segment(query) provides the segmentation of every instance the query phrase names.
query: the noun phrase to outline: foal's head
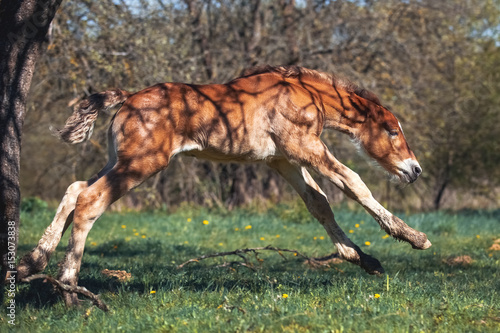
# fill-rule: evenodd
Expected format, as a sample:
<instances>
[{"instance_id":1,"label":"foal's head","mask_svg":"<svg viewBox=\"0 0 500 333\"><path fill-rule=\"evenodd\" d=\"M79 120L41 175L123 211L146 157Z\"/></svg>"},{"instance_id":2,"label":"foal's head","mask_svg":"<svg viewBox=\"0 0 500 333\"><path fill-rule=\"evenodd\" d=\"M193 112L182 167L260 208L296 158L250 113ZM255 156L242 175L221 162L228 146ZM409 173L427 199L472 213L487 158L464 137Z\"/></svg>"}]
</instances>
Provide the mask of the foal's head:
<instances>
[{"instance_id":1,"label":"foal's head","mask_svg":"<svg viewBox=\"0 0 500 333\"><path fill-rule=\"evenodd\" d=\"M368 116L359 133L359 138L363 147L369 155L373 158L390 173L399 177L400 181L411 183L415 181L422 172L422 170L414 154L407 143L401 125L395 116L387 109L379 105L373 105L370 109Z\"/></svg>"}]
</instances>

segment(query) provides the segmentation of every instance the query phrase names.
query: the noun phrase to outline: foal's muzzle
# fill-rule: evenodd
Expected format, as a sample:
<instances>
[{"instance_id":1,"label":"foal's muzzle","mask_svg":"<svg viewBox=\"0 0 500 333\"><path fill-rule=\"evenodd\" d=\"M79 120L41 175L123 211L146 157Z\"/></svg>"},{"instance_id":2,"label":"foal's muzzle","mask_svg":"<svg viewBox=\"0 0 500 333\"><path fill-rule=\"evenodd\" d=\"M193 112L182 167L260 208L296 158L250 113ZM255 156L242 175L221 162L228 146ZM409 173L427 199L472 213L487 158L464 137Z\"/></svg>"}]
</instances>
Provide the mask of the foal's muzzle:
<instances>
[{"instance_id":1,"label":"foal's muzzle","mask_svg":"<svg viewBox=\"0 0 500 333\"><path fill-rule=\"evenodd\" d=\"M422 172L422 169L417 161L413 159L406 159L398 164L397 168L398 170L398 175L401 181L409 183L411 183L415 182Z\"/></svg>"}]
</instances>

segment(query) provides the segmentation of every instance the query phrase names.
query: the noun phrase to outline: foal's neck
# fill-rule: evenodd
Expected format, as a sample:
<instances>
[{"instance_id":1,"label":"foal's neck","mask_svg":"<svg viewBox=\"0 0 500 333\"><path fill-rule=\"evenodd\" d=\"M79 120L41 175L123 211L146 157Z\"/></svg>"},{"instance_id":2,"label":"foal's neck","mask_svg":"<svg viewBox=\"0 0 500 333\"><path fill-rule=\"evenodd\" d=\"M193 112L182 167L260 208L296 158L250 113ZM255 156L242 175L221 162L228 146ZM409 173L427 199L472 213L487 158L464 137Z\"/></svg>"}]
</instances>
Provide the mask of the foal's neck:
<instances>
[{"instance_id":1,"label":"foal's neck","mask_svg":"<svg viewBox=\"0 0 500 333\"><path fill-rule=\"evenodd\" d=\"M333 92L335 93L323 96L323 103L325 110L325 121L324 128L330 129L334 129L347 134L353 138L357 137L360 129L367 119L371 109L374 105L374 103L353 93L338 89Z\"/></svg>"}]
</instances>

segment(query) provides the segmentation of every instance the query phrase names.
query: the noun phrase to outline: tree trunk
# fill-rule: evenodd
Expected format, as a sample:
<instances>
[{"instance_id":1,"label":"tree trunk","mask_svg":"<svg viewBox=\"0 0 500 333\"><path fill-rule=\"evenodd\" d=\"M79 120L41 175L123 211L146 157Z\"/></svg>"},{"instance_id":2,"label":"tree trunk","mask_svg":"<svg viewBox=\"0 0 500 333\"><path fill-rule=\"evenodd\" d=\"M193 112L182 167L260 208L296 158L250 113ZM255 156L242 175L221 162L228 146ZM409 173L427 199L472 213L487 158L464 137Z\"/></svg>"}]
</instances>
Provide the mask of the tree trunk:
<instances>
[{"instance_id":1,"label":"tree trunk","mask_svg":"<svg viewBox=\"0 0 500 333\"><path fill-rule=\"evenodd\" d=\"M26 102L36 62L40 53L42 44L46 38L49 26L62 0L2 0L0 7L0 149L0 249L1 273L0 277L3 282L8 271L14 276L15 256L17 249L19 221L20 190L19 181L21 138L22 128L26 112Z\"/></svg>"}]
</instances>

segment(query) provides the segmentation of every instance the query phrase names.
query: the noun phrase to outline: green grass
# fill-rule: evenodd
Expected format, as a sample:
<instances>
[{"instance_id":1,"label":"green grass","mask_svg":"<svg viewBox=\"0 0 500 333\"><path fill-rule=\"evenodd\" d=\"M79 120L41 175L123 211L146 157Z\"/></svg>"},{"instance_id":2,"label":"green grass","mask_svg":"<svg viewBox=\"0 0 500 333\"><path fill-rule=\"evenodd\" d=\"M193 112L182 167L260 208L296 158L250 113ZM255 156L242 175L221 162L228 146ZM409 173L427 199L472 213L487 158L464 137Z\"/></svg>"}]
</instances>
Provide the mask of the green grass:
<instances>
[{"instance_id":1,"label":"green grass","mask_svg":"<svg viewBox=\"0 0 500 333\"><path fill-rule=\"evenodd\" d=\"M364 213L344 209L336 212L336 218L345 231L354 230L349 235L364 251L378 258L387 272L381 277L369 276L355 265L343 263L330 268L312 269L289 253L286 261L276 253L261 253L262 261L253 260L257 272L244 267L216 268L224 259L209 259L177 269L177 265L193 257L214 252L269 245L297 250L312 257L331 253L334 249L321 225L314 222L299 208L280 206L261 214L243 210L226 213L184 208L174 213L107 213L96 223L87 240L79 283L95 293L99 293L112 311L106 314L85 302L80 309L67 309L49 285L39 280L17 287L16 329L20 332L247 332L500 332L500 251L488 251L494 240L500 238L500 212L463 212L459 214L435 213L401 216L409 225L427 233L434 246L426 251L412 250L410 245L387 239L374 220ZM52 211L42 210L22 214L19 253L23 254L33 247L52 218ZM134 278L126 282L120 282L99 273L105 268L130 272ZM56 275L58 261L62 259L69 235L65 235L46 272ZM469 255L474 261L468 265L449 266L444 260L460 255ZM10 328L3 310L0 319L0 332Z\"/></svg>"}]
</instances>

